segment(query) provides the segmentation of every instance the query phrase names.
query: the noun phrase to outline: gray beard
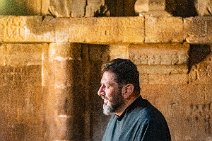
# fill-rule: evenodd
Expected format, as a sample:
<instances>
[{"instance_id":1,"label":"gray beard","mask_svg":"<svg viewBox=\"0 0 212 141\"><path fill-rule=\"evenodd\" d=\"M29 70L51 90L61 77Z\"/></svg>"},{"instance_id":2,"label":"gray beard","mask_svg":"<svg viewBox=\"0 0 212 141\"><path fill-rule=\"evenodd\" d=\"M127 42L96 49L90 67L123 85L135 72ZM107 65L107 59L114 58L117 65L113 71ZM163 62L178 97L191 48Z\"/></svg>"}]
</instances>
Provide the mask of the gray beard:
<instances>
[{"instance_id":1,"label":"gray beard","mask_svg":"<svg viewBox=\"0 0 212 141\"><path fill-rule=\"evenodd\" d=\"M110 115L114 114L114 111L115 113L117 109L122 105L123 105L123 98L121 97L115 97L114 101L113 102L115 103L111 103L107 105L105 104L103 104L103 113L106 115Z\"/></svg>"},{"instance_id":2,"label":"gray beard","mask_svg":"<svg viewBox=\"0 0 212 141\"><path fill-rule=\"evenodd\" d=\"M111 105L109 105L103 104L103 113L106 115L111 115L115 112L115 108Z\"/></svg>"},{"instance_id":3,"label":"gray beard","mask_svg":"<svg viewBox=\"0 0 212 141\"><path fill-rule=\"evenodd\" d=\"M123 103L123 99L121 91L121 89L120 87L118 91L113 97L113 99L111 103L108 102L108 105L104 104L103 105L103 114L107 115L111 115L115 113L113 112L117 112L116 111ZM102 97L103 99L106 97Z\"/></svg>"}]
</instances>

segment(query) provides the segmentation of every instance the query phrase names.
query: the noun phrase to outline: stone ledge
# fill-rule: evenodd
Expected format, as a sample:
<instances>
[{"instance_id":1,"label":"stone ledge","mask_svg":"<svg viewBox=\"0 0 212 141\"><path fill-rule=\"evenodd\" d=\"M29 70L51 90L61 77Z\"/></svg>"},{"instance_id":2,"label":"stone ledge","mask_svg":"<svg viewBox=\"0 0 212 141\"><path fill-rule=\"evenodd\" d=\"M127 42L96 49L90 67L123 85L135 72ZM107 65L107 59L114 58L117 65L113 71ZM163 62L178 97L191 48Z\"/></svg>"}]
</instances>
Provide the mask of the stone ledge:
<instances>
[{"instance_id":1,"label":"stone ledge","mask_svg":"<svg viewBox=\"0 0 212 141\"><path fill-rule=\"evenodd\" d=\"M193 17L184 19L179 17L152 17L148 16L144 17L112 17L90 18L55 18L51 17L31 16L18 16L0 16L0 42L11 42L15 43L22 42L68 42L77 43L100 44L128 43L168 43L172 42L179 43L185 42L193 44L199 43L203 44L207 44L212 43L212 17Z\"/></svg>"}]
</instances>

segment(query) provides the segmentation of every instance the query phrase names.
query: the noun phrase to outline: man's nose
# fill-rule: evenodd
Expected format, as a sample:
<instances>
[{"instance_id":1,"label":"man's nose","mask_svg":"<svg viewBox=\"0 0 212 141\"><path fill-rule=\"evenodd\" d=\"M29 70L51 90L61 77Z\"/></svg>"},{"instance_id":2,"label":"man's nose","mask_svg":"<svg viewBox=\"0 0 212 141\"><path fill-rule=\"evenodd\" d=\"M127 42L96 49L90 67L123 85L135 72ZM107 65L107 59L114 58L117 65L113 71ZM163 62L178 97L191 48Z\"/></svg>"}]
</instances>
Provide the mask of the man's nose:
<instances>
[{"instance_id":1,"label":"man's nose","mask_svg":"<svg viewBox=\"0 0 212 141\"><path fill-rule=\"evenodd\" d=\"M98 95L100 96L103 96L105 93L103 89L103 85L102 87L101 85L98 91Z\"/></svg>"}]
</instances>

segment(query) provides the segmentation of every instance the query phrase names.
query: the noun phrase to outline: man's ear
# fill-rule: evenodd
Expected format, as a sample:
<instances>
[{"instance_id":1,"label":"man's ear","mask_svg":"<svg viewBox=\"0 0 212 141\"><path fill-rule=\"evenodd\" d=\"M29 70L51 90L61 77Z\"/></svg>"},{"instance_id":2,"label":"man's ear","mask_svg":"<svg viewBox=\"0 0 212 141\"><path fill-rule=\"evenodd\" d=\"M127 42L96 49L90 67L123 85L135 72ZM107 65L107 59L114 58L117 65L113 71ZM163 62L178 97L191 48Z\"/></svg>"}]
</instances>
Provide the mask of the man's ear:
<instances>
[{"instance_id":1,"label":"man's ear","mask_svg":"<svg viewBox=\"0 0 212 141\"><path fill-rule=\"evenodd\" d=\"M128 99L131 95L132 97L132 95L134 91L134 85L132 84L127 84L123 86L122 90L122 94L125 100L126 99Z\"/></svg>"}]
</instances>

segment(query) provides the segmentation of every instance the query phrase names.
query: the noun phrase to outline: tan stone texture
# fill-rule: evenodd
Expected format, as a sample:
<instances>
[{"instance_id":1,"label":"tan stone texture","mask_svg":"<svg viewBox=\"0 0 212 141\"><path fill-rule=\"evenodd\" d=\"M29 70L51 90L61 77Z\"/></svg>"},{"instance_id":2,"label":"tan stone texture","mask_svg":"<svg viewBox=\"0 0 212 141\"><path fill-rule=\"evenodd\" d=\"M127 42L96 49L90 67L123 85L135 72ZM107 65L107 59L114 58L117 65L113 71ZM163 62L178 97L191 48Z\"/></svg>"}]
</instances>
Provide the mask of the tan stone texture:
<instances>
[{"instance_id":1,"label":"tan stone texture","mask_svg":"<svg viewBox=\"0 0 212 141\"><path fill-rule=\"evenodd\" d=\"M149 15L156 16L171 16L167 13L169 12L166 12L166 5L169 5L165 3L168 3L164 0L137 0L135 4L135 10L137 14L138 12L139 16Z\"/></svg>"},{"instance_id":2,"label":"tan stone texture","mask_svg":"<svg viewBox=\"0 0 212 141\"><path fill-rule=\"evenodd\" d=\"M60 1L56 0L49 0L49 2L48 9L50 13L54 16L59 17L70 17L70 13L72 13L72 4L73 6L72 0L65 0L61 1L61 0ZM83 8L83 5L79 5L82 6Z\"/></svg>"},{"instance_id":3,"label":"tan stone texture","mask_svg":"<svg viewBox=\"0 0 212 141\"><path fill-rule=\"evenodd\" d=\"M145 42L148 43L173 42L183 42L184 36L183 38L184 33L183 22L182 18L170 17L157 17L147 16L145 19Z\"/></svg>"},{"instance_id":4,"label":"tan stone texture","mask_svg":"<svg viewBox=\"0 0 212 141\"><path fill-rule=\"evenodd\" d=\"M70 21L68 27L69 25L69 33L76 33L74 34L69 34L69 42L91 42L95 44L96 43L125 43L133 41L138 42L143 42L144 40L144 19L140 17L135 18L131 17L127 18L97 18L99 19L93 18L89 19L85 21L81 19L76 19L76 21ZM73 25L75 26L70 26ZM81 38L84 37L86 38Z\"/></svg>"},{"instance_id":5,"label":"tan stone texture","mask_svg":"<svg viewBox=\"0 0 212 141\"><path fill-rule=\"evenodd\" d=\"M43 95L41 83L41 79L42 57L42 47L44 47L48 44L1 44L1 54L3 55L0 66L0 99L1 97L0 108L1 118L0 125L1 139L4 140L18 141L19 140L44 140L45 129L43 128L45 125L44 118Z\"/></svg>"},{"instance_id":6,"label":"tan stone texture","mask_svg":"<svg viewBox=\"0 0 212 141\"><path fill-rule=\"evenodd\" d=\"M70 18L72 19L64 18L42 17L0 17L0 28L2 32L0 34L0 41L5 42L65 42L82 43L105 44L142 43L167 43L171 42L176 43L176 42L180 43L185 40L189 43L211 43L211 17L207 17L185 18L185 19L173 17L157 17L147 16L145 17L132 17L124 18L126 17L118 18L114 17L108 18Z\"/></svg>"},{"instance_id":7,"label":"tan stone texture","mask_svg":"<svg viewBox=\"0 0 212 141\"><path fill-rule=\"evenodd\" d=\"M168 122L172 137L172 141L210 141L212 137L212 116L211 112L212 96L212 53L211 16L203 16L189 17L196 15L191 3L187 0L168 0L166 7L173 16L168 17L161 12L164 0L151 0L151 10L157 10L158 15L152 16L154 12L142 17L99 17L87 18L94 16L104 16L108 12L112 16L134 16L133 6L136 0L118 0L114 1L94 0L68 0L62 1L50 0L44 1L19 0L15 1L8 1L8 8L12 5L17 7L3 12L19 15L38 15L36 16L0 16L0 108L0 140L15 141L48 141L52 140L91 141L99 141L102 137L109 117L102 114L102 100L97 95L101 77L101 67L103 63L114 58L129 58L137 65L139 70L142 90L141 95L146 98L162 111ZM209 6L204 5L197 12L201 15L210 14L205 11ZM0 7L0 15L2 6L5 4L3 0ZM210 1L204 0L205 4ZM50 14L54 16L45 16Z\"/></svg>"},{"instance_id":8,"label":"tan stone texture","mask_svg":"<svg viewBox=\"0 0 212 141\"><path fill-rule=\"evenodd\" d=\"M173 141L183 141L190 140L195 141L204 140L210 137L210 133L211 131L210 126L212 121L209 117L211 116L211 98L207 96L211 94L211 86L207 85L184 84L182 85L171 85L143 85L142 95L156 105L164 114L168 122L170 129Z\"/></svg>"},{"instance_id":9,"label":"tan stone texture","mask_svg":"<svg viewBox=\"0 0 212 141\"><path fill-rule=\"evenodd\" d=\"M127 44L113 44L115 45L110 45L109 48L109 53L110 59L121 58L129 58L129 54L128 49L129 51L129 45Z\"/></svg>"},{"instance_id":10,"label":"tan stone texture","mask_svg":"<svg viewBox=\"0 0 212 141\"><path fill-rule=\"evenodd\" d=\"M206 44L211 43L212 39L212 21L211 17L207 16L203 17L195 17L189 18L184 20L184 24L186 36L186 41L189 43L199 43Z\"/></svg>"},{"instance_id":11,"label":"tan stone texture","mask_svg":"<svg viewBox=\"0 0 212 141\"><path fill-rule=\"evenodd\" d=\"M212 122L211 118L211 101L212 99L210 95L212 91L211 80L211 52L200 62L192 66L192 70L186 75L186 73L180 71L180 72L173 73L179 76L172 80L176 83L171 83L172 79L172 74L167 76L161 81L159 81L162 76L163 78L165 72L162 73L162 75L158 75L153 72L155 76L151 77L156 81L150 81L158 83L147 83L145 74L144 76L142 85L142 93L143 97L147 98L157 106L164 114L169 124L172 136L172 140L177 141L183 141L190 140L194 141L205 140L210 140L211 136L211 130L210 126ZM187 79L188 83L181 83L183 78L183 74ZM197 76L195 77L191 76L194 72ZM194 48L194 51L200 51L200 50ZM196 52L200 55L203 55L199 52ZM193 58L190 56L193 59L199 59L197 58ZM205 47L201 49L207 49ZM164 82L170 82L168 83L162 83ZM193 79L190 78L193 77Z\"/></svg>"},{"instance_id":12,"label":"tan stone texture","mask_svg":"<svg viewBox=\"0 0 212 141\"><path fill-rule=\"evenodd\" d=\"M212 1L210 0L195 0L195 5L198 15L204 16L208 15L212 15Z\"/></svg>"},{"instance_id":13,"label":"tan stone texture","mask_svg":"<svg viewBox=\"0 0 212 141\"><path fill-rule=\"evenodd\" d=\"M128 58L132 59L138 66L139 71L141 75L142 96L148 99L164 113L170 127L173 141L185 141L189 139L196 141L203 140L210 137L210 126L212 122L210 118L211 114L211 66L211 46L191 46L188 44L132 44L116 44L106 45L59 43L26 44L2 44L0 48L0 52L2 56L0 71L1 106L2 120L0 129L2 132L1 137L10 140L16 139L43 140L91 140L95 141L100 140L105 129L108 118L102 115L102 102L96 93L98 89L101 75L100 71L102 63L115 57ZM142 61L144 55L154 56L158 55L162 57L145 57L148 61ZM194 56L197 54L202 55L201 59ZM189 60L191 67L187 64ZM14 61L8 61L9 58ZM14 114L16 118L13 120ZM182 127L185 131L181 131ZM197 129L201 130L197 133ZM10 63L10 66L5 65Z\"/></svg>"},{"instance_id":14,"label":"tan stone texture","mask_svg":"<svg viewBox=\"0 0 212 141\"><path fill-rule=\"evenodd\" d=\"M136 64L147 65L173 65L186 64L188 60L189 55L188 57L189 44L133 44L135 45L130 45L129 50L129 56Z\"/></svg>"}]
</instances>

